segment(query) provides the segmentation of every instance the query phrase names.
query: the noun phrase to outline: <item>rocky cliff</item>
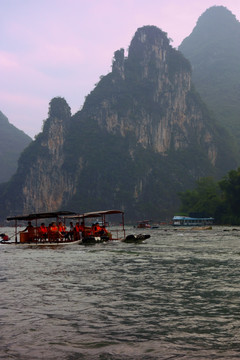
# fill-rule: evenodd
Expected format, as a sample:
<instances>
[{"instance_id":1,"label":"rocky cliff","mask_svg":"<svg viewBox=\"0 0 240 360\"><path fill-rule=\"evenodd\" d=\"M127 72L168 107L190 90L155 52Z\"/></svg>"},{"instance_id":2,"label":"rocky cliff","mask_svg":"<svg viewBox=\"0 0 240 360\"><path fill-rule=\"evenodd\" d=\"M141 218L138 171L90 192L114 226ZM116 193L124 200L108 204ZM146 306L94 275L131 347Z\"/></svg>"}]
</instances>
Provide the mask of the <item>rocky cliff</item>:
<instances>
[{"instance_id":1,"label":"rocky cliff","mask_svg":"<svg viewBox=\"0 0 240 360\"><path fill-rule=\"evenodd\" d=\"M176 50L171 47L165 33L154 26L147 26L137 30L130 45L127 58L122 48L115 52L111 72L102 78L86 99L83 109L71 117L69 105L63 98L55 98L50 102L49 117L46 121L42 132L21 157L18 172L6 188L0 190L7 209L7 215L35 211L51 211L63 208L80 212L110 208L120 208L127 211L129 220L141 217L150 217L157 220L171 216L178 206L177 192L192 186L199 177L212 175L219 176L235 166L227 134L219 128L191 84L191 68L189 62Z\"/></svg>"},{"instance_id":2,"label":"rocky cliff","mask_svg":"<svg viewBox=\"0 0 240 360\"><path fill-rule=\"evenodd\" d=\"M146 148L150 147L159 154L164 154L171 149L177 150L183 148L187 148L192 141L202 144L207 149L210 161L214 164L216 160L216 150L211 132L197 101L192 101L193 95L191 89L191 67L187 60L177 51L170 46L167 38L162 31L154 27L144 27L137 31L130 46L128 58L124 59L124 50L116 51L113 66L113 70L107 85L113 94L110 98L103 90L103 83L99 84L99 89L94 89L102 98L93 108L92 99L87 100L83 111L90 112L100 127L107 129L109 133L118 133L124 136L131 131L135 134L137 143ZM194 132L196 139L189 135Z\"/></svg>"},{"instance_id":3,"label":"rocky cliff","mask_svg":"<svg viewBox=\"0 0 240 360\"><path fill-rule=\"evenodd\" d=\"M240 107L239 97L240 99L240 73L239 69L240 57L240 23L232 13L226 8L222 6L213 6L205 11L199 18L192 32L182 43L179 48L186 58L191 62L193 70L193 81L203 99L211 110L214 111L217 122L226 128L235 139L238 146L238 152L240 148L240 123L239 119Z\"/></svg>"},{"instance_id":4,"label":"rocky cliff","mask_svg":"<svg viewBox=\"0 0 240 360\"><path fill-rule=\"evenodd\" d=\"M64 144L68 131L69 124L71 117L71 112L70 108L64 99L59 98L55 98L50 102L49 117L44 125L43 133L39 135L33 147L35 147L34 151L35 155L32 160L31 166L28 166L27 173L22 189L23 193L23 207L25 212L34 211L40 211L47 208L56 209L60 208L63 202L74 194L73 183L73 177L69 177L66 172L62 170L65 158L64 153Z\"/></svg>"},{"instance_id":5,"label":"rocky cliff","mask_svg":"<svg viewBox=\"0 0 240 360\"><path fill-rule=\"evenodd\" d=\"M30 137L10 123L7 117L0 111L0 165L1 169L0 176L0 183L4 182L9 180L12 175L16 172L19 158L21 153L29 144L32 140Z\"/></svg>"}]
</instances>

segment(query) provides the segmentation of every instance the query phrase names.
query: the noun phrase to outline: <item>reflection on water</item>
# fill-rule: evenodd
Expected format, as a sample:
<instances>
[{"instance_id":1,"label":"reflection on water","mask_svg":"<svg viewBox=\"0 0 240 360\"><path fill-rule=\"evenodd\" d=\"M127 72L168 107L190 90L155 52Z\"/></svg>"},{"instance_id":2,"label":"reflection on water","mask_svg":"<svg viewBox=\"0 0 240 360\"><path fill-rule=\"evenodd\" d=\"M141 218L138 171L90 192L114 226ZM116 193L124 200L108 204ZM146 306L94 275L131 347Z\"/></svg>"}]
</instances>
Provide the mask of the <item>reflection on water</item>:
<instances>
[{"instance_id":1,"label":"reflection on water","mask_svg":"<svg viewBox=\"0 0 240 360\"><path fill-rule=\"evenodd\" d=\"M239 327L240 323L240 229L214 227L213 230L195 231L188 229L176 229L168 227L147 231L152 237L142 244L128 244L114 242L87 247L77 245L67 246L63 248L34 248L5 245L0 245L0 284L1 296L0 319L1 323L0 342L0 359L127 359L239 359L240 341ZM129 228L128 234L139 230Z\"/></svg>"}]
</instances>

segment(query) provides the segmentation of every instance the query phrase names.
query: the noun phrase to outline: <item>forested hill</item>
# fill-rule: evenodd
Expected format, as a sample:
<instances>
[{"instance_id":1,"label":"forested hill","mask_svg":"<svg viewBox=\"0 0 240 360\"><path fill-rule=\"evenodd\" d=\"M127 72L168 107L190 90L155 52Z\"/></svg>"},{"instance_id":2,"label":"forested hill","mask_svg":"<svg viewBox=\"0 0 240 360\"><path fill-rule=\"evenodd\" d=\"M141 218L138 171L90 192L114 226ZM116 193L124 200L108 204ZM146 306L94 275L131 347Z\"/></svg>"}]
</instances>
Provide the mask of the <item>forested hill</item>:
<instances>
[{"instance_id":1,"label":"forested hill","mask_svg":"<svg viewBox=\"0 0 240 360\"><path fill-rule=\"evenodd\" d=\"M124 209L128 220L147 218L158 220L170 218L179 207L178 192L192 187L198 178L211 175L217 177L224 175L229 170L236 166L229 139L225 131L217 125L196 91L191 86L191 64L176 50L172 48L166 35L163 31L154 26L146 26L137 30L131 42L127 58L123 49L115 51L111 72L102 78L94 89L87 97L82 110L72 116L70 107L63 98L53 98L50 103L48 119L44 123L43 130L24 152L20 159L17 173L8 184L0 189L0 199L3 205L1 216L16 214L63 209L79 212L113 208Z\"/></svg>"},{"instance_id":2,"label":"forested hill","mask_svg":"<svg viewBox=\"0 0 240 360\"><path fill-rule=\"evenodd\" d=\"M240 68L240 23L232 13L226 8L222 6L214 6L205 11L199 18L195 27L190 35L182 43L179 48L186 58L191 61L193 72L193 81L200 94L210 109L214 111L216 119L219 123L227 128L234 137L238 145L238 152L240 148Z\"/></svg>"},{"instance_id":3,"label":"forested hill","mask_svg":"<svg viewBox=\"0 0 240 360\"><path fill-rule=\"evenodd\" d=\"M32 140L31 138L22 131L18 129L14 126L10 124L6 116L0 111L0 165L1 169L0 176L0 183L4 182L10 179L11 176L16 172L17 168L17 163L21 153L28 145Z\"/></svg>"}]
</instances>

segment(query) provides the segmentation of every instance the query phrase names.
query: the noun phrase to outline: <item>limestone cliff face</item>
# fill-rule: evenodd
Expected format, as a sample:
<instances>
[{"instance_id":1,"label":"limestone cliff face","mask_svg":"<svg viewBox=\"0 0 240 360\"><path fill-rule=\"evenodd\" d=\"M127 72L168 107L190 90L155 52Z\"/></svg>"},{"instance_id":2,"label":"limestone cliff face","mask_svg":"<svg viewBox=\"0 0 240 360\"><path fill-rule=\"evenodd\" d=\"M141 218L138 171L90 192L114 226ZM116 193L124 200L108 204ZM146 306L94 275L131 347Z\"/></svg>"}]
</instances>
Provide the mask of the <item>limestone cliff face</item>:
<instances>
[{"instance_id":1,"label":"limestone cliff face","mask_svg":"<svg viewBox=\"0 0 240 360\"><path fill-rule=\"evenodd\" d=\"M191 89L191 67L187 60L177 51L171 47L165 33L153 26L149 26L138 29L130 45L128 57L124 58L123 48L115 53L111 77L113 91L110 97L103 98L96 110L94 117L100 126L106 128L111 133L120 133L123 137L130 132L135 132L137 142L145 148L151 147L160 154L165 154L171 149L177 150L189 147L193 138L199 146L204 146L210 161L214 166L217 155L217 149L213 141L213 137L202 112L197 103L189 100ZM116 104L119 100L119 94L123 99L123 107L128 104L125 111L116 111ZM120 85L120 90L116 88L115 84Z\"/></svg>"},{"instance_id":2,"label":"limestone cliff face","mask_svg":"<svg viewBox=\"0 0 240 360\"><path fill-rule=\"evenodd\" d=\"M115 52L111 72L102 78L86 99L83 109L72 116L68 105L63 98L55 98L50 102L49 116L44 125L43 130L21 156L17 172L10 183L0 191L0 198L7 215L35 212L62 210L83 211L95 211L99 209L118 208L126 211L130 219L145 218L159 219L171 216L179 205L178 192L192 187L196 180L204 176L218 176L224 174L235 166L225 132L218 129L205 106L191 84L191 69L188 61L177 51L171 47L165 33L152 25L137 30L132 40L127 58L122 48Z\"/></svg>"},{"instance_id":3,"label":"limestone cliff face","mask_svg":"<svg viewBox=\"0 0 240 360\"><path fill-rule=\"evenodd\" d=\"M27 170L27 175L23 184L22 189L24 202L23 203L23 213L36 212L53 211L61 207L62 203L68 198L72 196L75 190L73 185L74 179L68 176L63 167L65 157L64 154L64 144L71 115L70 109L65 100L60 98L55 98L50 102L49 117L44 126L43 132L36 140L37 151L34 160Z\"/></svg>"}]
</instances>

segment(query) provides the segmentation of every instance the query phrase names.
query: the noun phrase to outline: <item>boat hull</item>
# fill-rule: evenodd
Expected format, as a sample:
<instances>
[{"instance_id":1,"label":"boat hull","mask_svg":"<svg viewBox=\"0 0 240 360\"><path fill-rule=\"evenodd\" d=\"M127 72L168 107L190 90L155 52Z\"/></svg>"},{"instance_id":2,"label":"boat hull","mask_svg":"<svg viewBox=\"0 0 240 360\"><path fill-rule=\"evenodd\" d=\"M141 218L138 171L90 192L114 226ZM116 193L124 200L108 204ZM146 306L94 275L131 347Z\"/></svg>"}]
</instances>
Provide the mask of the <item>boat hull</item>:
<instances>
[{"instance_id":1,"label":"boat hull","mask_svg":"<svg viewBox=\"0 0 240 360\"><path fill-rule=\"evenodd\" d=\"M139 234L138 235L130 234L132 235L128 235L124 240L121 241L128 243L139 243L151 237L149 236L151 235L147 235Z\"/></svg>"},{"instance_id":2,"label":"boat hull","mask_svg":"<svg viewBox=\"0 0 240 360\"><path fill-rule=\"evenodd\" d=\"M108 238L110 237L104 236L87 236L89 237L85 237L81 240L80 244L87 245L92 245L100 243L104 243L112 240Z\"/></svg>"},{"instance_id":3,"label":"boat hull","mask_svg":"<svg viewBox=\"0 0 240 360\"><path fill-rule=\"evenodd\" d=\"M17 242L5 243L3 244L13 245L21 247L26 247L24 246L31 247L51 247L71 245L78 244L82 241L81 240L78 240L74 241L68 241L60 242L62 241L51 242L47 241L43 242Z\"/></svg>"}]
</instances>

